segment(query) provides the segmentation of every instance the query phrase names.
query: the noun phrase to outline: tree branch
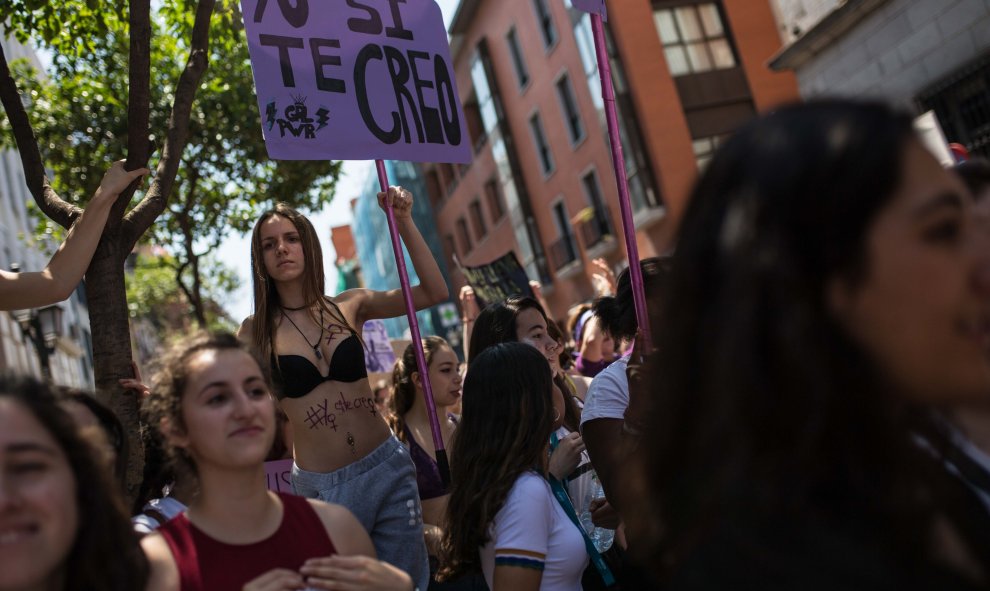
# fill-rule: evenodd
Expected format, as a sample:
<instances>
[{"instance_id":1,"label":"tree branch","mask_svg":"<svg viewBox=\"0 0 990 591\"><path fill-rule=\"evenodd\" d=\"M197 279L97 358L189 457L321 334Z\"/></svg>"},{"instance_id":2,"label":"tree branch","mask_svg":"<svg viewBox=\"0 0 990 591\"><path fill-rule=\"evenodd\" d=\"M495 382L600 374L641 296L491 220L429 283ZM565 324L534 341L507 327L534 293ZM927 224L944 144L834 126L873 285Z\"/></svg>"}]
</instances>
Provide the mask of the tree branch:
<instances>
[{"instance_id":1,"label":"tree branch","mask_svg":"<svg viewBox=\"0 0 990 591\"><path fill-rule=\"evenodd\" d=\"M68 228L81 213L81 209L62 200L52 188L45 172L44 166L36 139L15 81L12 77L6 57L0 44L0 98L10 124L20 156L28 188L43 213L64 228Z\"/></svg>"},{"instance_id":2,"label":"tree branch","mask_svg":"<svg viewBox=\"0 0 990 591\"><path fill-rule=\"evenodd\" d=\"M210 21L216 0L199 0L192 33L192 40L189 58L177 84L164 147L155 179L142 201L124 217L122 238L124 246L130 249L163 211L175 180L187 139L190 116L197 89L208 65Z\"/></svg>"},{"instance_id":3,"label":"tree branch","mask_svg":"<svg viewBox=\"0 0 990 591\"><path fill-rule=\"evenodd\" d=\"M150 155L151 147L149 134L150 122L150 84L151 60L150 49L151 35L150 0L129 0L129 64L128 77L128 137L126 169L131 170L147 165ZM112 232L118 226L135 189L141 181L139 180L119 197L109 215L108 224Z\"/></svg>"}]
</instances>

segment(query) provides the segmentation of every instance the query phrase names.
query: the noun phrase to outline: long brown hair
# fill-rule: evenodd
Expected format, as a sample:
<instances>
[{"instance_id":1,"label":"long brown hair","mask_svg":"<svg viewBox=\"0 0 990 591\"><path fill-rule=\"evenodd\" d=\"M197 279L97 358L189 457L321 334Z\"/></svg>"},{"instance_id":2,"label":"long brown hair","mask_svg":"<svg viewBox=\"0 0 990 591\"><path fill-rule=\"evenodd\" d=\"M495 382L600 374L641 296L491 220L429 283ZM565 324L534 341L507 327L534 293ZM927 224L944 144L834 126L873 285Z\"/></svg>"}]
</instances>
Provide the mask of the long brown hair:
<instances>
[{"instance_id":1,"label":"long brown hair","mask_svg":"<svg viewBox=\"0 0 990 591\"><path fill-rule=\"evenodd\" d=\"M281 313L281 302L275 285L269 276L264 264L261 237L262 224L275 215L283 217L291 222L299 234L304 257L303 282L303 298L309 307L309 314L313 322L319 324L317 313L321 312L343 325L353 333L358 334L337 307L330 304L325 295L325 277L322 251L316 231L307 217L284 203L277 203L274 208L262 214L253 228L251 244L251 262L254 297L254 311L251 336L252 345L256 348L262 359L269 359L276 352L275 341L278 317Z\"/></svg>"},{"instance_id":2,"label":"long brown hair","mask_svg":"<svg viewBox=\"0 0 990 591\"><path fill-rule=\"evenodd\" d=\"M418 371L413 343L409 343L401 358L397 360L393 368L391 394L389 401L389 407L390 415L387 420L390 426L396 435L401 441L406 442L404 417L412 408L416 395L416 387L411 376ZM428 336L422 340L425 359L428 369L432 364L433 355L442 348L451 348L446 340L438 336Z\"/></svg>"},{"instance_id":3,"label":"long brown hair","mask_svg":"<svg viewBox=\"0 0 990 591\"><path fill-rule=\"evenodd\" d=\"M742 517L751 525L771 515L780 519L827 514L835 521L850 520L875 543L895 551L890 558L910 570L927 564L936 514L946 515L963 534L972 520L954 520L954 503L946 501L936 478L954 480L917 441L918 434L931 443L943 439L927 418L927 409L900 396L865 348L856 343L826 305L827 282L836 277L861 282L868 263L867 244L875 219L897 194L906 146L915 140L910 117L879 103L819 101L783 107L744 126L719 150L697 182L680 223L679 238L656 335L658 348L645 367L641 390L631 384L630 398L651 401L642 423L649 426L629 467L639 483L630 534L649 565L670 576L720 524ZM788 561L786 545L765 553L764 565ZM981 560L987 553L970 544L971 555Z\"/></svg>"},{"instance_id":4,"label":"long brown hair","mask_svg":"<svg viewBox=\"0 0 990 591\"><path fill-rule=\"evenodd\" d=\"M505 342L488 346L473 359L464 384L463 413L451 449L451 491L446 512L446 526L441 543L442 568L439 575L446 580L480 570L479 548L489 540L489 527L519 476L530 469L546 474L548 440L553 430L552 384L550 368L541 352L529 345L515 342Z\"/></svg>"},{"instance_id":5,"label":"long brown hair","mask_svg":"<svg viewBox=\"0 0 990 591\"><path fill-rule=\"evenodd\" d=\"M80 430L72 417L59 403L59 396L52 386L27 377L0 375L0 398L10 399L30 413L52 437L65 455L75 481L75 501L78 513L78 526L73 544L63 562L67 589L144 589L149 573L148 561L139 546L138 537L132 528L120 490L113 482L108 467L99 459L98 452Z\"/></svg>"}]
</instances>

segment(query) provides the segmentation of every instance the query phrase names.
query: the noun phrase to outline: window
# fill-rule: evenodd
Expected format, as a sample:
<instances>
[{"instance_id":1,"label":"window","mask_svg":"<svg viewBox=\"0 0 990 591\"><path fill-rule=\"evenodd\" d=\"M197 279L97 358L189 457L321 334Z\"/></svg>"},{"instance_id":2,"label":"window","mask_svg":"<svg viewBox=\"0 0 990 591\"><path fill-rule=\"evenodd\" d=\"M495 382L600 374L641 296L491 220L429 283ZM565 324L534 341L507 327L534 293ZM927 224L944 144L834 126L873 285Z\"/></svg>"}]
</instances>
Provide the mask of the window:
<instances>
[{"instance_id":1,"label":"window","mask_svg":"<svg viewBox=\"0 0 990 591\"><path fill-rule=\"evenodd\" d=\"M717 4L709 3L654 10L654 23L662 43L670 72L674 76L679 76L735 67L736 60L726 34Z\"/></svg>"},{"instance_id":2,"label":"window","mask_svg":"<svg viewBox=\"0 0 990 591\"><path fill-rule=\"evenodd\" d=\"M549 175L554 169L554 163L551 151L546 136L539 113L535 113L530 119L530 128L540 161L541 168L545 176Z\"/></svg>"},{"instance_id":3,"label":"window","mask_svg":"<svg viewBox=\"0 0 990 591\"><path fill-rule=\"evenodd\" d=\"M554 267L557 270L577 260L577 250L567 213L565 204L562 200L558 200L552 207L554 221L560 238L550 246L550 252Z\"/></svg>"},{"instance_id":4,"label":"window","mask_svg":"<svg viewBox=\"0 0 990 591\"><path fill-rule=\"evenodd\" d=\"M550 48L556 43L557 35L550 12L547 0L532 0L535 8L539 26L545 48Z\"/></svg>"},{"instance_id":5,"label":"window","mask_svg":"<svg viewBox=\"0 0 990 591\"><path fill-rule=\"evenodd\" d=\"M623 64L606 23L605 29L606 47L615 83L616 102L619 118L620 140L625 158L626 173L632 204L636 212L660 205L659 192L656 186L629 88L626 84ZM607 133L596 54L589 14L571 9L574 36L578 47L588 87L598 113L599 122L602 133Z\"/></svg>"},{"instance_id":6,"label":"window","mask_svg":"<svg viewBox=\"0 0 990 591\"><path fill-rule=\"evenodd\" d=\"M584 130L581 120L581 116L576 103L576 98L568 76L566 75L560 78L556 84L557 93L561 104L562 111L572 144L578 143L584 136Z\"/></svg>"},{"instance_id":7,"label":"window","mask_svg":"<svg viewBox=\"0 0 990 591\"><path fill-rule=\"evenodd\" d=\"M459 237L461 244L461 252L466 254L466 253L470 252L473 247L467 224L463 216L457 220L457 228Z\"/></svg>"},{"instance_id":8,"label":"window","mask_svg":"<svg viewBox=\"0 0 990 591\"><path fill-rule=\"evenodd\" d=\"M705 168L719 146L723 143L727 136L723 135L719 135L696 139L692 141L692 146L696 159L699 172Z\"/></svg>"},{"instance_id":9,"label":"window","mask_svg":"<svg viewBox=\"0 0 990 591\"><path fill-rule=\"evenodd\" d=\"M475 199L469 206L469 210L472 224L474 231L476 237L480 240L487 234L487 230L484 219L479 199Z\"/></svg>"},{"instance_id":10,"label":"window","mask_svg":"<svg viewBox=\"0 0 990 591\"><path fill-rule=\"evenodd\" d=\"M520 88L527 86L529 79L529 74L525 64L515 28L512 28L507 35L507 40L518 83Z\"/></svg>"},{"instance_id":11,"label":"window","mask_svg":"<svg viewBox=\"0 0 990 591\"><path fill-rule=\"evenodd\" d=\"M496 179L492 178L485 183L484 189L488 205L490 218L494 224L504 216L505 212L504 206L498 183Z\"/></svg>"},{"instance_id":12,"label":"window","mask_svg":"<svg viewBox=\"0 0 990 591\"><path fill-rule=\"evenodd\" d=\"M582 185L591 208L593 212L593 216L581 225L581 233L586 248L590 248L603 240L606 236L611 234L609 219L596 173L593 169L582 177Z\"/></svg>"}]
</instances>

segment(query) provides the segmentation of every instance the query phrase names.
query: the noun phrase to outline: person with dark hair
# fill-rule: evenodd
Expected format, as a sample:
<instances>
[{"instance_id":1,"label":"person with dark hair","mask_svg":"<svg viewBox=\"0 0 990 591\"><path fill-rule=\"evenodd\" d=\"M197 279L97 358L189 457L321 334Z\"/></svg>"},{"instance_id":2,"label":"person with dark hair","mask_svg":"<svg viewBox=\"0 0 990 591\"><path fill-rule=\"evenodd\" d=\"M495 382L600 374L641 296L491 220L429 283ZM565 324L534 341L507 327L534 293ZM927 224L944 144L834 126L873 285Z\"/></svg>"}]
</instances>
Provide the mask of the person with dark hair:
<instances>
[{"instance_id":1,"label":"person with dark hair","mask_svg":"<svg viewBox=\"0 0 990 591\"><path fill-rule=\"evenodd\" d=\"M469 374L474 357L492 345L507 342L524 342L540 350L552 368L556 361L557 342L550 337L548 330L549 322L543 309L536 300L527 296L513 296L501 302L493 303L481 311L475 320L469 348ZM585 449L576 431L580 421L580 407L563 395L568 389L559 376L554 375L554 388L555 428L566 426L576 433L569 438L565 448L568 453L562 453L559 467L552 460L550 471L562 479L578 465L580 453Z\"/></svg>"},{"instance_id":2,"label":"person with dark hair","mask_svg":"<svg viewBox=\"0 0 990 591\"><path fill-rule=\"evenodd\" d=\"M547 443L554 428L554 409L552 401L553 376L542 352L518 342L494 343L474 355L464 384L463 414L458 429L469 436L455 436L451 456L452 486L447 508L447 522L442 541L444 577L452 578L481 569L491 591L580 591L580 579L587 559L578 525L563 511L547 481Z\"/></svg>"},{"instance_id":3,"label":"person with dark hair","mask_svg":"<svg viewBox=\"0 0 990 591\"><path fill-rule=\"evenodd\" d=\"M0 376L0 590L41 589L60 591L74 589L143 589L148 578L148 564L130 527L120 493L111 479L108 468L59 401L59 394L50 386L30 378Z\"/></svg>"},{"instance_id":4,"label":"person with dark hair","mask_svg":"<svg viewBox=\"0 0 990 591\"><path fill-rule=\"evenodd\" d=\"M349 289L333 297L326 297L322 253L316 232L307 218L283 203L259 217L252 234L252 271L254 287L254 315L244 321L238 335L248 340L273 369L275 391L293 429L295 463L292 470L292 487L298 495L340 503L352 511L369 532L380 557L408 571L425 590L429 577L428 557L423 538L415 469L405 447L395 438L375 406L360 332L366 320L400 316L406 311L401 290ZM392 204L399 233L421 282L411 288L415 308L424 309L447 298L447 288L438 266L411 216L413 196L402 188L392 187L378 195L379 205Z\"/></svg>"},{"instance_id":5,"label":"person with dark hair","mask_svg":"<svg viewBox=\"0 0 990 591\"><path fill-rule=\"evenodd\" d=\"M823 100L782 107L743 126L717 152L697 182L681 222L674 260L656 334L657 348L631 386L627 427L640 433L638 460L630 477L630 541L669 589L985 589L990 582L990 521L975 496L916 441L923 436L938 453L945 441L931 410L985 403L990 386L990 359L987 348L990 319L990 251L987 233L975 223L971 198L957 178L943 170L914 134L911 117L878 103Z\"/></svg>"},{"instance_id":6,"label":"person with dark hair","mask_svg":"<svg viewBox=\"0 0 990 591\"><path fill-rule=\"evenodd\" d=\"M629 459L624 440L622 427L624 415L629 401L629 388L626 373L630 355L624 355L597 375L589 388L581 418L581 430L589 455L603 486L606 497L614 507L620 507L619 491L622 472ZM601 297L595 300L592 310L602 327L616 342L631 343L638 335L639 329L633 297L631 276L627 267L619 276L615 295ZM652 304L648 311L652 321L658 318L661 307L659 296L671 265L669 258L650 258L640 261L646 299Z\"/></svg>"},{"instance_id":7,"label":"person with dark hair","mask_svg":"<svg viewBox=\"0 0 990 591\"><path fill-rule=\"evenodd\" d=\"M186 474L178 464L169 460L162 434L157 427L144 423L141 428L141 435L145 453L145 459L142 480L132 510L133 515L131 519L135 531L143 535L154 531L186 510L189 503L196 493L196 480L192 475Z\"/></svg>"},{"instance_id":8,"label":"person with dark hair","mask_svg":"<svg viewBox=\"0 0 990 591\"><path fill-rule=\"evenodd\" d=\"M575 369L583 376L593 378L614 361L617 343L609 333L603 329L600 322L593 312L590 304L584 304L574 310L568 322L569 329L574 340L576 353L575 362Z\"/></svg>"},{"instance_id":9,"label":"person with dark hair","mask_svg":"<svg viewBox=\"0 0 990 591\"><path fill-rule=\"evenodd\" d=\"M79 285L98 245L111 209L121 193L132 183L151 171L145 167L129 171L124 169L125 160L119 160L110 166L86 208L69 229L63 242L56 251L43 271L33 272L0 269L0 310L11 310L42 307L67 299Z\"/></svg>"},{"instance_id":10,"label":"person with dark hair","mask_svg":"<svg viewBox=\"0 0 990 591\"><path fill-rule=\"evenodd\" d=\"M275 408L267 376L260 361L232 333L207 334L202 333L176 344L164 359L143 407L150 423L159 426L171 457L198 482L198 493L184 512L141 540L153 567L149 591L247 590L332 589L353 584L356 589L412 590L410 576L375 559L371 540L356 518L345 507L266 490L264 460L275 438Z\"/></svg>"},{"instance_id":11,"label":"person with dark hair","mask_svg":"<svg viewBox=\"0 0 990 591\"><path fill-rule=\"evenodd\" d=\"M127 440L122 423L113 411L96 399L93 395L74 388L58 387L62 397L61 404L74 418L82 431L94 444L106 463L113 477L124 491L128 453Z\"/></svg>"},{"instance_id":12,"label":"person with dark hair","mask_svg":"<svg viewBox=\"0 0 990 591\"><path fill-rule=\"evenodd\" d=\"M578 428L580 423L581 404L564 378L556 352L558 344L550 335L549 323L542 308L534 299L524 296L514 296L486 307L477 317L470 346L472 364L467 368L470 375L474 357L495 344L514 341L529 344L544 354L552 371L553 381L553 399L555 410L555 430L551 435L548 473L555 495L565 511L577 517L592 518L591 506L596 496L597 475L593 469ZM613 575L589 539L587 551L593 562L589 574L589 586L612 580ZM618 525L617 518L608 506L596 506L599 522L607 516L616 519L614 523L606 523L613 529Z\"/></svg>"}]
</instances>

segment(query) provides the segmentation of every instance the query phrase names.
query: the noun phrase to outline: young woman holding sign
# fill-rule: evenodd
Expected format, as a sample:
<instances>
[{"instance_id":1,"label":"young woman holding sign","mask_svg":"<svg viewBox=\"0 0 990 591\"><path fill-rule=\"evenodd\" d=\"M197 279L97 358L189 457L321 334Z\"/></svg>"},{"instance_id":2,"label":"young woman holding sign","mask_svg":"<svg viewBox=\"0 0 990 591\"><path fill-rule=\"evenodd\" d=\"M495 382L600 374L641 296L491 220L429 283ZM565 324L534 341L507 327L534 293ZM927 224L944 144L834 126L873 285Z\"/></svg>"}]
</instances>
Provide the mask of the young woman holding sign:
<instances>
[{"instance_id":1,"label":"young woman holding sign","mask_svg":"<svg viewBox=\"0 0 990 591\"><path fill-rule=\"evenodd\" d=\"M322 254L315 230L308 219L282 203L259 218L252 235L252 263L256 313L243 322L240 332L272 366L276 393L294 431L293 486L298 494L344 505L354 513L369 532L380 558L408 571L421 589L426 589L429 577L427 553L422 534L422 518L414 467L407 449L395 438L376 407L367 374L360 332L365 320L401 316L405 309L400 288L385 292L362 289L348 290L332 298L325 296ZM378 193L379 205L391 201L400 233L422 284L412 287L413 301L419 310L446 299L448 290L434 258L411 218L413 195L398 187L390 187L387 193Z\"/></svg>"}]
</instances>

